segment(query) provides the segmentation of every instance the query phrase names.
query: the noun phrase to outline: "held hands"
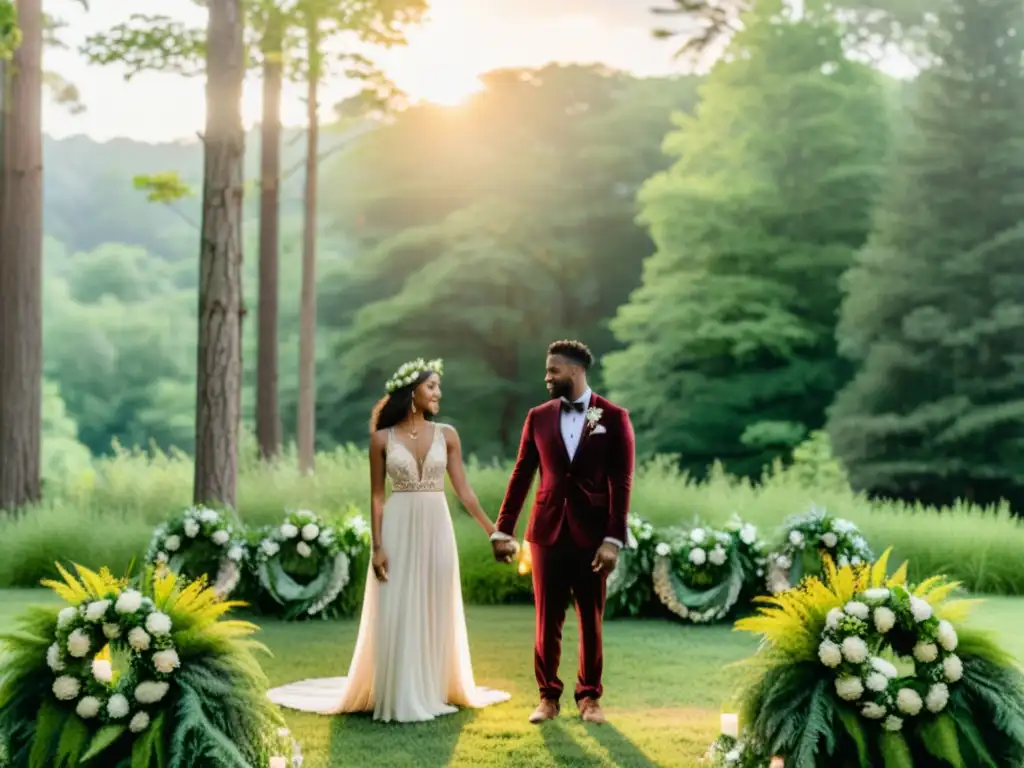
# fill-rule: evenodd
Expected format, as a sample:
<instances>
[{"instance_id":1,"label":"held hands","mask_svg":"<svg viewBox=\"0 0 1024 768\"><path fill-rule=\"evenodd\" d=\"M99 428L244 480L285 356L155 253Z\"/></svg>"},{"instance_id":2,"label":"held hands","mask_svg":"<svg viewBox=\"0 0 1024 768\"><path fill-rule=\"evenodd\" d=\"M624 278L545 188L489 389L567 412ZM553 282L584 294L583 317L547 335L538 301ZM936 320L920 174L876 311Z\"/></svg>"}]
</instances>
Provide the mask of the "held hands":
<instances>
[{"instance_id":1,"label":"held hands","mask_svg":"<svg viewBox=\"0 0 1024 768\"><path fill-rule=\"evenodd\" d=\"M614 544L610 542L604 542L598 549L594 557L592 564L592 568L595 573L602 572L609 575L616 567L618 555L618 547Z\"/></svg>"},{"instance_id":2,"label":"held hands","mask_svg":"<svg viewBox=\"0 0 1024 768\"><path fill-rule=\"evenodd\" d=\"M383 548L379 548L373 553L372 560L372 565L375 576L380 583L386 583L388 579L388 558L386 553Z\"/></svg>"},{"instance_id":3,"label":"held hands","mask_svg":"<svg viewBox=\"0 0 1024 768\"><path fill-rule=\"evenodd\" d=\"M508 564L513 562L519 550L519 546L515 539L496 539L491 542L496 561Z\"/></svg>"}]
</instances>

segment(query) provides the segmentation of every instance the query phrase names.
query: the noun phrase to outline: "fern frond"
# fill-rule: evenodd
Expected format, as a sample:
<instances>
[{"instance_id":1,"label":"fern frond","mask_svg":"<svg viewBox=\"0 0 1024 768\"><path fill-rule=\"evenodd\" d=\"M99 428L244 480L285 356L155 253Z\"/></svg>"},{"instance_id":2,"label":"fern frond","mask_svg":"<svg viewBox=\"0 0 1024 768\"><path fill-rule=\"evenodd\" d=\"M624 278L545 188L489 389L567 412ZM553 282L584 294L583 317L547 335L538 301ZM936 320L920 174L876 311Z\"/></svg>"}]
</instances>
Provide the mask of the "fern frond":
<instances>
[{"instance_id":1,"label":"fern frond","mask_svg":"<svg viewBox=\"0 0 1024 768\"><path fill-rule=\"evenodd\" d=\"M88 600L89 595L86 587L59 563L55 563L55 567L62 578L63 582L50 579L41 580L42 585L54 591L57 595L70 604L77 605Z\"/></svg>"}]
</instances>

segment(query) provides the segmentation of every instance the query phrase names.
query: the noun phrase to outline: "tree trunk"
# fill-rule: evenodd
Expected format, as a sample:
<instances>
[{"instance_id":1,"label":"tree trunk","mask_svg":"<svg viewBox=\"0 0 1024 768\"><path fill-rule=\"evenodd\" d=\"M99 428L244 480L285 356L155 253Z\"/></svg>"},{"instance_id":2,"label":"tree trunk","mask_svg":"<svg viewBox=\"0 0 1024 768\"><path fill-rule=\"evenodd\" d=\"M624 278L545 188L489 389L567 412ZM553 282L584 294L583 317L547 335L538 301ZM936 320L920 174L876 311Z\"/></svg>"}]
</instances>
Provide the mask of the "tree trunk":
<instances>
[{"instance_id":1,"label":"tree trunk","mask_svg":"<svg viewBox=\"0 0 1024 768\"><path fill-rule=\"evenodd\" d=\"M9 88L3 87L3 175L0 190L0 509L13 510L38 501L41 493L40 464L42 381L42 216L43 193L41 112L43 23L41 0L19 0L16 5L23 37L11 63Z\"/></svg>"},{"instance_id":2,"label":"tree trunk","mask_svg":"<svg viewBox=\"0 0 1024 768\"><path fill-rule=\"evenodd\" d=\"M244 17L241 0L207 0L209 12L207 58L207 113L204 140L204 178L200 265L194 502L235 507L237 462L241 383L241 283L244 131L240 114L245 63L243 40Z\"/></svg>"},{"instance_id":3,"label":"tree trunk","mask_svg":"<svg viewBox=\"0 0 1024 768\"><path fill-rule=\"evenodd\" d=\"M311 474L315 467L315 415L316 393L315 369L316 357L316 250L318 158L318 87L320 75L318 20L314 16L307 24L308 66L307 95L308 137L306 165L300 318L299 382L297 437L300 471Z\"/></svg>"},{"instance_id":4,"label":"tree trunk","mask_svg":"<svg viewBox=\"0 0 1024 768\"><path fill-rule=\"evenodd\" d=\"M256 432L261 458L270 461L279 454L281 441L281 425L278 391L278 307L280 188L281 103L283 62L282 17L278 9L271 9L263 45L263 113L261 127L261 188L259 242L259 280L256 403Z\"/></svg>"}]
</instances>

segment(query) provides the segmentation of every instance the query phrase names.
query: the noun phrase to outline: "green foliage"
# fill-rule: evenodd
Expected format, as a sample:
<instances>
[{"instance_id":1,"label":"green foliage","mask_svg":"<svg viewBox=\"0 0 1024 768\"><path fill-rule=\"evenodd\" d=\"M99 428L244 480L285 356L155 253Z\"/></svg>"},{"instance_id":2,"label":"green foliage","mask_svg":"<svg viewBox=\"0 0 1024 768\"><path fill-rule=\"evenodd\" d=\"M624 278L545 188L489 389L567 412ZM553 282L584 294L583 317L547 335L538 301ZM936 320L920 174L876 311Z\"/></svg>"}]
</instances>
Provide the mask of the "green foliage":
<instances>
[{"instance_id":1,"label":"green foliage","mask_svg":"<svg viewBox=\"0 0 1024 768\"><path fill-rule=\"evenodd\" d=\"M0 0L0 59L9 60L20 43L20 30L17 24L17 10L12 0Z\"/></svg>"},{"instance_id":2,"label":"green foliage","mask_svg":"<svg viewBox=\"0 0 1024 768\"><path fill-rule=\"evenodd\" d=\"M102 65L117 63L126 67L125 79L129 80L142 72L155 70L186 76L197 76L205 70L205 30L194 29L168 16L136 13L107 31L88 35L78 51L91 63Z\"/></svg>"},{"instance_id":3,"label":"green foliage","mask_svg":"<svg viewBox=\"0 0 1024 768\"><path fill-rule=\"evenodd\" d=\"M1024 134L1024 73L1019 66L1024 40L1006 31L1024 28L1024 8L1014 0L939 2L929 42L933 62L916 83L908 131L893 162L873 235L844 281L845 294L839 328L841 350L858 363L858 374L836 400L828 426L836 449L856 488L942 503L958 497L988 502L1007 497L1017 502L1024 475L1019 436L1024 425L1024 400L1019 396L1024 346L1024 310L1020 299L1024 275L1019 257L1023 235L1019 202L1024 193L1024 161L1019 150Z\"/></svg>"},{"instance_id":4,"label":"green foliage","mask_svg":"<svg viewBox=\"0 0 1024 768\"><path fill-rule=\"evenodd\" d=\"M195 197L195 192L193 188L182 180L178 172L174 171L168 171L149 175L139 175L133 178L133 184L135 189L146 192L148 201L165 204L176 202L188 198Z\"/></svg>"},{"instance_id":5,"label":"green foliage","mask_svg":"<svg viewBox=\"0 0 1024 768\"><path fill-rule=\"evenodd\" d=\"M778 482L797 485L811 491L818 489L834 491L849 491L850 487L848 475L842 464L835 458L828 433L823 430L815 430L802 442L794 448L789 465L785 465L779 460L774 461L770 472L766 472L762 478L762 482L769 484Z\"/></svg>"},{"instance_id":6,"label":"green foliage","mask_svg":"<svg viewBox=\"0 0 1024 768\"><path fill-rule=\"evenodd\" d=\"M835 352L834 319L840 298L836 282L866 238L888 136L885 95L876 72L843 57L841 29L826 15L807 14L796 21L779 17L779 2L758 4L703 88L696 117L677 117L678 128L665 139L665 151L678 158L670 170L654 175L639 192L641 220L649 229L658 251L644 263L643 283L610 324L625 349L607 356L605 378L613 396L630 409L644 452L678 454L688 470L702 473L717 459L734 473L756 477L774 457L787 455L808 433L824 424L825 410L850 372Z\"/></svg>"}]
</instances>

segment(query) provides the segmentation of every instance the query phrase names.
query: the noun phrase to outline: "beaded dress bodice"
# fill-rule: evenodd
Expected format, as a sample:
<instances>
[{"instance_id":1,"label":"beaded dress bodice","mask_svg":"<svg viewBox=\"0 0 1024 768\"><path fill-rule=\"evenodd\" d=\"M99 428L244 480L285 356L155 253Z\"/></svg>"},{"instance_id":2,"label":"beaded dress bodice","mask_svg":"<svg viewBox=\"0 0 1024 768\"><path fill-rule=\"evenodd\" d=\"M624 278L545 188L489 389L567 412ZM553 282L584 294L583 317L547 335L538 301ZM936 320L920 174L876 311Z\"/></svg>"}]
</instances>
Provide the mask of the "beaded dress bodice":
<instances>
[{"instance_id":1,"label":"beaded dress bodice","mask_svg":"<svg viewBox=\"0 0 1024 768\"><path fill-rule=\"evenodd\" d=\"M431 428L433 432L431 444L420 466L415 455L395 433L394 428L389 430L386 453L386 470L393 492L443 492L447 462L447 450L443 424L434 424Z\"/></svg>"}]
</instances>

